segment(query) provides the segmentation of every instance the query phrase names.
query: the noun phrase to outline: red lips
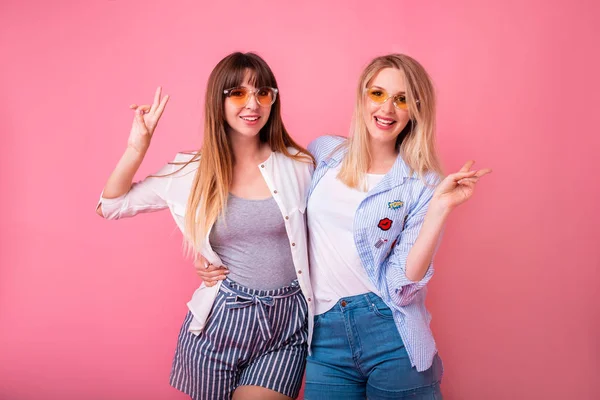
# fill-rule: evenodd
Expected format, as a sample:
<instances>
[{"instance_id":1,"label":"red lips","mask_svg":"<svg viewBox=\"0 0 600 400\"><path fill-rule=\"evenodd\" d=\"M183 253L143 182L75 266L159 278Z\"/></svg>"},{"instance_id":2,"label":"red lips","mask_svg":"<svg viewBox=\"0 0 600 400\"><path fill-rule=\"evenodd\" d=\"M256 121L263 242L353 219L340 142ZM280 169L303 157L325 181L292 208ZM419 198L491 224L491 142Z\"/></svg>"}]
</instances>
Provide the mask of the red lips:
<instances>
[{"instance_id":1,"label":"red lips","mask_svg":"<svg viewBox=\"0 0 600 400\"><path fill-rule=\"evenodd\" d=\"M378 226L381 230L386 231L390 229L392 225L393 221L388 218L384 218L379 221Z\"/></svg>"}]
</instances>

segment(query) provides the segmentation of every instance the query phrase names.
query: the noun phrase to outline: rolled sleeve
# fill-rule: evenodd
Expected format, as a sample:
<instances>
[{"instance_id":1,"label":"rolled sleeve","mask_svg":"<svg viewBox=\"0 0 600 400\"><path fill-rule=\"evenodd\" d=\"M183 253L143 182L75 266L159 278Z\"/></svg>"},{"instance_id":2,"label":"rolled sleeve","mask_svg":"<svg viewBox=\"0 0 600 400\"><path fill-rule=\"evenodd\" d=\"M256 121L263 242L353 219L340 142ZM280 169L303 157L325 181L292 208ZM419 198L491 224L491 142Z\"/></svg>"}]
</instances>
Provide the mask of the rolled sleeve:
<instances>
[{"instance_id":1,"label":"rolled sleeve","mask_svg":"<svg viewBox=\"0 0 600 400\"><path fill-rule=\"evenodd\" d=\"M162 168L155 174L150 176L139 182L133 183L130 189L127 193L115 198L105 198L103 191L95 209L101 208L103 217L110 220L131 217L139 213L151 212L161 210L168 207L166 197L172 176L168 176L173 172L175 165L169 163Z\"/></svg>"},{"instance_id":2,"label":"rolled sleeve","mask_svg":"<svg viewBox=\"0 0 600 400\"><path fill-rule=\"evenodd\" d=\"M410 304L416 295L430 280L434 273L433 260L429 265L428 269L424 277L418 281L413 281L408 278L406 274L406 265L408 254L416 241L424 221L428 209L429 203L433 195L435 188L426 186L424 190L415 206L407 216L404 228L388 260L388 264L386 270L386 280L390 296L393 302L399 306L404 306Z\"/></svg>"}]
</instances>

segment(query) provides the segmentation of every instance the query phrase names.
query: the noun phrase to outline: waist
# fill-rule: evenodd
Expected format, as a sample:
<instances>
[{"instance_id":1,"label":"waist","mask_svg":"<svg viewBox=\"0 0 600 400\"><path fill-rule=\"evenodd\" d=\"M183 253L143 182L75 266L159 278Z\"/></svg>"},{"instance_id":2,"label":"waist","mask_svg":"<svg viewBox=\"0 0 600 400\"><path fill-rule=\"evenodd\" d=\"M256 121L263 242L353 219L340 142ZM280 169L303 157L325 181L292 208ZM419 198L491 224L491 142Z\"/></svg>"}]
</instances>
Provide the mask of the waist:
<instances>
[{"instance_id":1,"label":"waist","mask_svg":"<svg viewBox=\"0 0 600 400\"><path fill-rule=\"evenodd\" d=\"M290 284L274 289L269 290L248 288L228 278L227 278L221 283L220 291L232 295L242 295L262 297L268 296L275 299L288 297L302 292L297 279L293 280Z\"/></svg>"}]
</instances>

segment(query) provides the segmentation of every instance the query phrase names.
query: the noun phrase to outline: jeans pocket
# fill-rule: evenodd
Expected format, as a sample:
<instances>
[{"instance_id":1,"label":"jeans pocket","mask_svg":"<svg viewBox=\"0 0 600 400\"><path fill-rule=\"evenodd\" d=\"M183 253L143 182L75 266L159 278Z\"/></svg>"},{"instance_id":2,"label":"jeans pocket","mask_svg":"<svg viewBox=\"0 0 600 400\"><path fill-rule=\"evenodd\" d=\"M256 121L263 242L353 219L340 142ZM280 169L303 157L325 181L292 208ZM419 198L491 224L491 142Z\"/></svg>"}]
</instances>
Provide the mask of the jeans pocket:
<instances>
[{"instance_id":1,"label":"jeans pocket","mask_svg":"<svg viewBox=\"0 0 600 400\"><path fill-rule=\"evenodd\" d=\"M389 320L393 320L393 313L391 309L381 302L377 303L378 302L375 302L371 303L370 307L373 313L379 317Z\"/></svg>"}]
</instances>

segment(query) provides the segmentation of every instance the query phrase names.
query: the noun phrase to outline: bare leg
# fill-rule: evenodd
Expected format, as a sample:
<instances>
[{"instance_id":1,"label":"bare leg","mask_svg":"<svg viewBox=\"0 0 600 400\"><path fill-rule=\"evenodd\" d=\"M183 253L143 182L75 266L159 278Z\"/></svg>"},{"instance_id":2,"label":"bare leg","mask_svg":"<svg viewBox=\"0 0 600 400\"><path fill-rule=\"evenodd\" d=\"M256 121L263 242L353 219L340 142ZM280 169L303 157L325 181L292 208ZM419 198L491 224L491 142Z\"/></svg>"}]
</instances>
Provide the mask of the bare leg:
<instances>
[{"instance_id":1,"label":"bare leg","mask_svg":"<svg viewBox=\"0 0 600 400\"><path fill-rule=\"evenodd\" d=\"M239 386L235 391L233 395L233 400L293 400L292 398L275 391L263 387L251 385L245 385L243 386Z\"/></svg>"}]
</instances>

